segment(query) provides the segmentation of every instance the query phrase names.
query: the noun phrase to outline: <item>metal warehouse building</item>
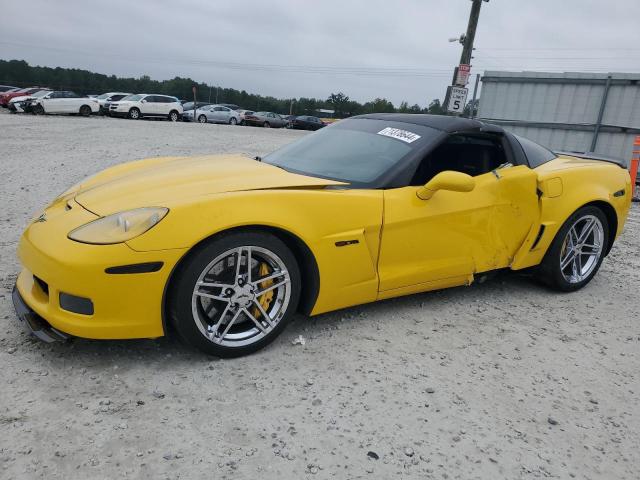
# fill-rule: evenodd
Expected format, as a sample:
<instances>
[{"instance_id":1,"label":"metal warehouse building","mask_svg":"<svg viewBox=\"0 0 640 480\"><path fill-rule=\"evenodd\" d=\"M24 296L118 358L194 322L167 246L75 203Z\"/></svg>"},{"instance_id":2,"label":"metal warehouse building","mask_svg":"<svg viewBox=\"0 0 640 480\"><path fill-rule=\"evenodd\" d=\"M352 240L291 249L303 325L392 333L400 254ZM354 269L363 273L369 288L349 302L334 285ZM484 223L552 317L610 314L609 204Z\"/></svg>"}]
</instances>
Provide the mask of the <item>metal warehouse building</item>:
<instances>
[{"instance_id":1,"label":"metal warehouse building","mask_svg":"<svg viewBox=\"0 0 640 480\"><path fill-rule=\"evenodd\" d=\"M613 73L609 74L589 73L556 73L487 71L482 78L482 87L478 113L480 119L503 126L514 133L523 135L554 150L587 152L591 151L624 159L630 161L635 136L640 135L640 74Z\"/></svg>"}]
</instances>

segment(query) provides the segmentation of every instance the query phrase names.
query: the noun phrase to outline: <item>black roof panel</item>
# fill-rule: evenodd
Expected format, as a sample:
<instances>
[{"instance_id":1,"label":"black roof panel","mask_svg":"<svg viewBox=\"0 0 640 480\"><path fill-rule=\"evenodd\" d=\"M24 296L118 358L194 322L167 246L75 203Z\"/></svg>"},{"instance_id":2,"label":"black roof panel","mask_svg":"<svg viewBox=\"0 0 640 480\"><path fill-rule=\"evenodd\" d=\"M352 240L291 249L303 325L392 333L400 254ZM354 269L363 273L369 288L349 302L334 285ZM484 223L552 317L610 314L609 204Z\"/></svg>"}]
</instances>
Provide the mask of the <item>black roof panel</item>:
<instances>
[{"instance_id":1,"label":"black roof panel","mask_svg":"<svg viewBox=\"0 0 640 480\"><path fill-rule=\"evenodd\" d=\"M391 113L374 113L356 116L350 118L359 119L373 119L407 123L425 126L444 131L448 133L463 131L503 132L504 131L501 127L479 121L459 117L439 115L421 114Z\"/></svg>"}]
</instances>

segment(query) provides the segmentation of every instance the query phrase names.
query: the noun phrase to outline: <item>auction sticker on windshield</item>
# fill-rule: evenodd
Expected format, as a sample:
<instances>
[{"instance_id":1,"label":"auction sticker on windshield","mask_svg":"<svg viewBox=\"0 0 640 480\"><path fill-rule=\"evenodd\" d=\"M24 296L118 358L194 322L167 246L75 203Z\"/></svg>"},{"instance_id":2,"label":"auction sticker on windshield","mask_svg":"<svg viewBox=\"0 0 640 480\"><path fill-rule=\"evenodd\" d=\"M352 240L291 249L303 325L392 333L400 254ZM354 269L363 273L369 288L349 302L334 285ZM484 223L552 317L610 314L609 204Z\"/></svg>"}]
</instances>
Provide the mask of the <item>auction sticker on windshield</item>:
<instances>
[{"instance_id":1,"label":"auction sticker on windshield","mask_svg":"<svg viewBox=\"0 0 640 480\"><path fill-rule=\"evenodd\" d=\"M380 135L386 136L400 140L407 143L411 143L421 138L421 136L409 131L404 130L395 128L387 127L377 133Z\"/></svg>"}]
</instances>

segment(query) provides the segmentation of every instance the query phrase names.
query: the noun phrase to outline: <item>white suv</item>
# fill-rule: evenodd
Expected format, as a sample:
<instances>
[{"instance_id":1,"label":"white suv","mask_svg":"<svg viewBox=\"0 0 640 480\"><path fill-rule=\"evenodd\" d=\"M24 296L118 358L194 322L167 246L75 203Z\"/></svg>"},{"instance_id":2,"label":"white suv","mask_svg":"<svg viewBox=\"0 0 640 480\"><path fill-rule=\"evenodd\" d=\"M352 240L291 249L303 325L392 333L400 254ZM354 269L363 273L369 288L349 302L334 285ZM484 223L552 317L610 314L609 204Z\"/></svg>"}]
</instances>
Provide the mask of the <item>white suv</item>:
<instances>
[{"instance_id":1,"label":"white suv","mask_svg":"<svg viewBox=\"0 0 640 480\"><path fill-rule=\"evenodd\" d=\"M52 91L41 97L33 99L30 106L34 114L79 114L83 116L88 116L98 112L99 108L98 101L92 98L82 96L70 91Z\"/></svg>"},{"instance_id":2,"label":"white suv","mask_svg":"<svg viewBox=\"0 0 640 480\"><path fill-rule=\"evenodd\" d=\"M167 118L172 121L178 121L183 111L182 105L177 98L165 95L145 94L135 94L124 98L119 101L110 104L108 115L115 116L126 117L132 119L139 119L143 117L160 117Z\"/></svg>"}]
</instances>

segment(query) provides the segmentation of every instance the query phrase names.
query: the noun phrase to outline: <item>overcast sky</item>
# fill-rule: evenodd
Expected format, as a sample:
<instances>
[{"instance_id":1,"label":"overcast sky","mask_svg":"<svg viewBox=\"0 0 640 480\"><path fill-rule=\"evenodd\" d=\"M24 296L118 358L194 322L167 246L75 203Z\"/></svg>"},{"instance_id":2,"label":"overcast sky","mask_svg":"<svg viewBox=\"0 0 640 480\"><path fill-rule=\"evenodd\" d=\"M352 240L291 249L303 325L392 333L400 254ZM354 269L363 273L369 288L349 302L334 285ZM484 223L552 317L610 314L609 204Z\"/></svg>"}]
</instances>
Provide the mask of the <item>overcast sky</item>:
<instances>
[{"instance_id":1,"label":"overcast sky","mask_svg":"<svg viewBox=\"0 0 640 480\"><path fill-rule=\"evenodd\" d=\"M465 31L471 4L470 0L184 0L57 0L0 0L3 22L0 32L0 59L24 59L33 64L82 68L97 72L125 76L148 75L157 80L179 76L276 97L326 97L332 92L342 91L359 102L382 96L398 105L403 100L423 106L434 98L442 98L461 54L461 45L447 42ZM640 0L491 0L482 6L472 73L494 70L591 71L640 72Z\"/></svg>"}]
</instances>

